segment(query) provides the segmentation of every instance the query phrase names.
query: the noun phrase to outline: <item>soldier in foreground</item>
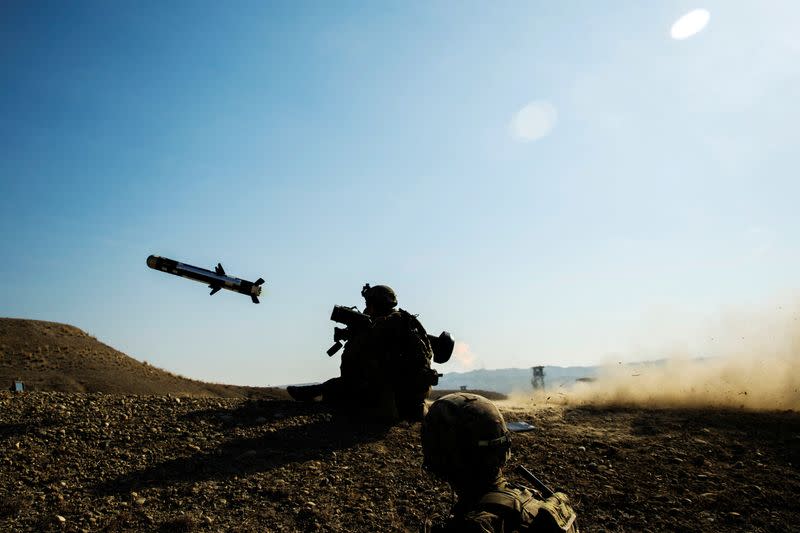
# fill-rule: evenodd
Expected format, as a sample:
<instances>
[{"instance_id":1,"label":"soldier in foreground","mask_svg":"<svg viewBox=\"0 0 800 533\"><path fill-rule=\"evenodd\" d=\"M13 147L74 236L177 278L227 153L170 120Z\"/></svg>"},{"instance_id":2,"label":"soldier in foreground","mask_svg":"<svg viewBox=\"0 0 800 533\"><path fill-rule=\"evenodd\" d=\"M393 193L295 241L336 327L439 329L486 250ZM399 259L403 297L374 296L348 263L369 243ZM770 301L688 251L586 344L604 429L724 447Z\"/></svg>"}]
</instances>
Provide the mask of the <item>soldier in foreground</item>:
<instances>
[{"instance_id":1,"label":"soldier in foreground","mask_svg":"<svg viewBox=\"0 0 800 533\"><path fill-rule=\"evenodd\" d=\"M574 512L566 495L560 492L541 495L536 491L506 480L501 470L510 456L510 434L501 413L492 402L481 396L468 393L455 393L444 396L432 404L422 423L423 466L427 471L449 483L458 498L446 523L439 525L425 524L424 532L478 532L482 533L537 532L559 532L578 533Z\"/></svg>"},{"instance_id":2,"label":"soldier in foreground","mask_svg":"<svg viewBox=\"0 0 800 533\"><path fill-rule=\"evenodd\" d=\"M393 289L384 285L371 287L368 283L361 291L366 303L364 314L369 318L367 326L350 325L344 330L337 328L337 333L345 342L340 368L340 376L317 385L287 387L288 393L297 401L311 401L320 396L326 402L369 417L384 420L421 420L425 411L425 400L436 375L430 366L433 353L427 333L415 316L401 309L396 309L397 299ZM340 337L336 336L337 344L332 348L333 354L341 346Z\"/></svg>"}]
</instances>

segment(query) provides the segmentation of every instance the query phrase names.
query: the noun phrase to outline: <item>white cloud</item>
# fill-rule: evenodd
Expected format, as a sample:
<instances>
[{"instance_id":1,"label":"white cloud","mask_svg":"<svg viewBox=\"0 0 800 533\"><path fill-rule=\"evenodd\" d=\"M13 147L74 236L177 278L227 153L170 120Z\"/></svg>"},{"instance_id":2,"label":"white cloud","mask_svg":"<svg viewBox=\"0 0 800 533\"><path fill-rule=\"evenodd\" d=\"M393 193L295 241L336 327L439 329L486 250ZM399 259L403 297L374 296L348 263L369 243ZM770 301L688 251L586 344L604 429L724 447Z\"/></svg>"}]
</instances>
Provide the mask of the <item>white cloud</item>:
<instances>
[{"instance_id":1,"label":"white cloud","mask_svg":"<svg viewBox=\"0 0 800 533\"><path fill-rule=\"evenodd\" d=\"M684 40L698 33L704 29L710 20L710 11L703 9L696 9L687 13L678 19L672 26L670 32L671 37L676 40Z\"/></svg>"},{"instance_id":2,"label":"white cloud","mask_svg":"<svg viewBox=\"0 0 800 533\"><path fill-rule=\"evenodd\" d=\"M528 104L515 113L510 122L510 131L513 138L518 141L523 142L529 142L538 140L549 134L555 126L558 118L556 108L550 102L544 101L533 101Z\"/></svg>"}]
</instances>

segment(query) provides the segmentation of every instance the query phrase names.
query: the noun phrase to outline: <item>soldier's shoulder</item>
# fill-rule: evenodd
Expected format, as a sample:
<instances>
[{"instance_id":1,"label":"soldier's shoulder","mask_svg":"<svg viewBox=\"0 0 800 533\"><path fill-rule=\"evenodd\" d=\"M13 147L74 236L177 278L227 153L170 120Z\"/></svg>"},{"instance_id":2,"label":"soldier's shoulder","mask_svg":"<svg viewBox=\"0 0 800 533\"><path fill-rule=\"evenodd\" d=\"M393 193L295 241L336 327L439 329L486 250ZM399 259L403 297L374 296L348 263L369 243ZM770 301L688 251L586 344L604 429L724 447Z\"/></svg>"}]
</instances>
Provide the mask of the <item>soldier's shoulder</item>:
<instances>
[{"instance_id":1,"label":"soldier's shoulder","mask_svg":"<svg viewBox=\"0 0 800 533\"><path fill-rule=\"evenodd\" d=\"M419 329L423 327L418 314L414 314L410 312L403 309L399 309L395 311L397 317L396 320L400 321L404 324L408 325L413 328L419 327Z\"/></svg>"},{"instance_id":2,"label":"soldier's shoulder","mask_svg":"<svg viewBox=\"0 0 800 533\"><path fill-rule=\"evenodd\" d=\"M395 309L390 313L382 317L377 318L374 320L374 324L379 327L394 327L405 326L410 321L417 320L415 316L402 309Z\"/></svg>"},{"instance_id":3,"label":"soldier's shoulder","mask_svg":"<svg viewBox=\"0 0 800 533\"><path fill-rule=\"evenodd\" d=\"M487 510L499 515L520 514L526 511L534 514L538 508L537 501L533 494L526 487L514 483L502 482L496 486L482 497L478 503L478 507L483 510Z\"/></svg>"},{"instance_id":4,"label":"soldier's shoulder","mask_svg":"<svg viewBox=\"0 0 800 533\"><path fill-rule=\"evenodd\" d=\"M531 530L539 532L566 532L577 531L574 527L576 515L567 498L563 493L558 493L544 500L537 499L531 490L515 483L503 483L485 495L479 502L479 510L498 516L501 524L511 524L524 530Z\"/></svg>"}]
</instances>

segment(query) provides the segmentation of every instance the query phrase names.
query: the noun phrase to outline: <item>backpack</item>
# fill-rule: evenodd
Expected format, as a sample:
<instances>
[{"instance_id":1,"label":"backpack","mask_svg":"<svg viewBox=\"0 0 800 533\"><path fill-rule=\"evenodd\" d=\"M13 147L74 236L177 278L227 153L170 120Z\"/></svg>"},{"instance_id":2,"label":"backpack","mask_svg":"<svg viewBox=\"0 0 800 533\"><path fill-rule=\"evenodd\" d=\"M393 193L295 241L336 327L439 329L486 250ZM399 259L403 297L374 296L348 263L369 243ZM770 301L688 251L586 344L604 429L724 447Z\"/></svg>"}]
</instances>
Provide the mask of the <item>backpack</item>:
<instances>
[{"instance_id":1,"label":"backpack","mask_svg":"<svg viewBox=\"0 0 800 533\"><path fill-rule=\"evenodd\" d=\"M391 368L390 372L393 376L402 375L406 379L429 368L433 353L426 331L416 316L402 309L398 309L386 316L375 318L371 334L371 351L380 353L386 357L385 361Z\"/></svg>"},{"instance_id":2,"label":"backpack","mask_svg":"<svg viewBox=\"0 0 800 533\"><path fill-rule=\"evenodd\" d=\"M430 368L430 362L433 356L432 348L426 331L416 316L402 309L399 309L398 312L402 318L404 328L403 356L409 360L409 362L418 368Z\"/></svg>"}]
</instances>

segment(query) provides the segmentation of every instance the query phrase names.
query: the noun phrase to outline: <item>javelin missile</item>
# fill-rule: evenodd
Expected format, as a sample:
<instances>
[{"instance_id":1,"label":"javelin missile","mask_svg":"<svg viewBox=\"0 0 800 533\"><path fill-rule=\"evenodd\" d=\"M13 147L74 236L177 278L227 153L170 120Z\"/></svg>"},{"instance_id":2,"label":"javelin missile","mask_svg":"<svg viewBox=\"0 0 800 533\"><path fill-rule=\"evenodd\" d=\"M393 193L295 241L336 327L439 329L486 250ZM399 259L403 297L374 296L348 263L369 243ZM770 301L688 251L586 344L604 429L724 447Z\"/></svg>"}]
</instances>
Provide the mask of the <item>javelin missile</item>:
<instances>
[{"instance_id":1,"label":"javelin missile","mask_svg":"<svg viewBox=\"0 0 800 533\"><path fill-rule=\"evenodd\" d=\"M158 270L203 283L208 283L211 290L210 295L213 295L221 289L224 289L243 294L249 295L254 303L259 304L258 297L261 293L264 279L259 278L255 283L226 275L221 263L216 266L215 271L211 271L158 256L150 255L147 259L147 264L151 269Z\"/></svg>"}]
</instances>

